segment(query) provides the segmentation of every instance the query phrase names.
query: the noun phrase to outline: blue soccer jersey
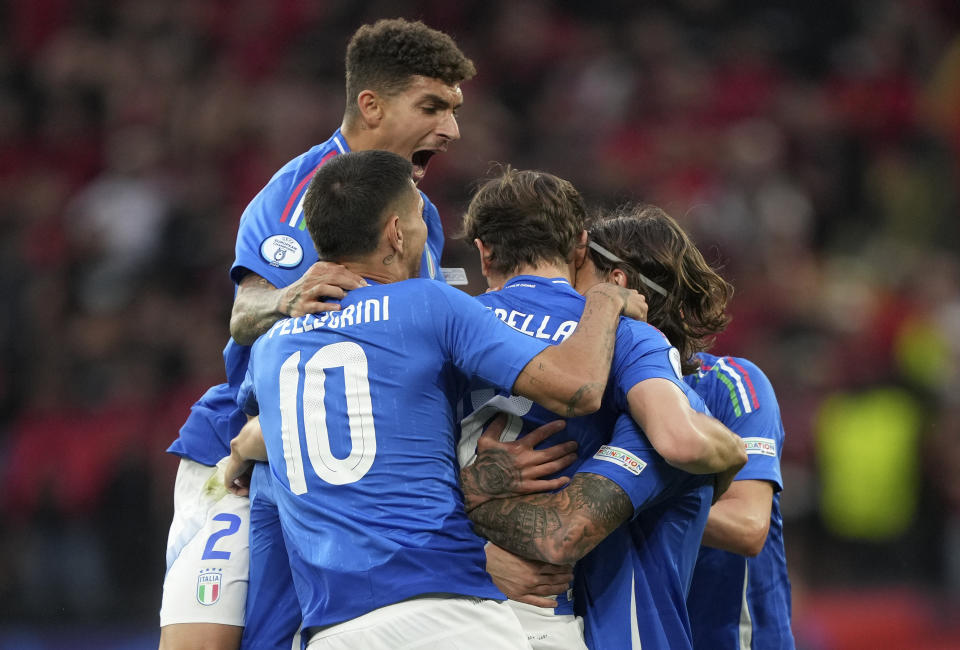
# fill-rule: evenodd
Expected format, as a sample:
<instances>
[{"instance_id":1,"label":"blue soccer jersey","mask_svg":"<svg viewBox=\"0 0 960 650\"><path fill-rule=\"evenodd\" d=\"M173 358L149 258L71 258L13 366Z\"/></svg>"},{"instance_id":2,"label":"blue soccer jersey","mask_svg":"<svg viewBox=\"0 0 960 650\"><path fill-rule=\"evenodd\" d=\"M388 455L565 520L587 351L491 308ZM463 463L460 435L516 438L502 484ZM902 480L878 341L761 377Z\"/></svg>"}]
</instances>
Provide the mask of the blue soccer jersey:
<instances>
[{"instance_id":1,"label":"blue soccer jersey","mask_svg":"<svg viewBox=\"0 0 960 650\"><path fill-rule=\"evenodd\" d=\"M715 548L701 547L688 600L695 647L705 649L793 649L794 643L791 628L791 596L784 549L780 497L782 486L780 463L784 434L779 408L771 383L758 367L745 359L701 354L701 369L685 379L706 402L716 417L743 438L749 460L734 479L769 481L774 487L770 526L766 543L757 557L749 558Z\"/></svg>"},{"instance_id":2,"label":"blue soccer jersey","mask_svg":"<svg viewBox=\"0 0 960 650\"><path fill-rule=\"evenodd\" d=\"M501 389L511 388L523 367L548 344L513 331L467 294L436 282L419 279L353 290L341 303L342 311L280 321L253 345L247 378L237 397L248 414L259 412L281 521L305 628L334 624L423 593L449 593L503 599L485 571L483 544L474 534L462 502L455 445L457 389L470 377L477 377Z\"/></svg>"},{"instance_id":3,"label":"blue soccer jersey","mask_svg":"<svg viewBox=\"0 0 960 650\"><path fill-rule=\"evenodd\" d=\"M348 144L338 129L329 140L312 148L284 165L248 205L240 220L236 246L236 257L229 273L236 284L249 272L258 274L276 287L284 287L296 281L319 259L306 227L303 211L303 200L310 181L320 166L336 155L349 151ZM238 432L246 420L236 406L237 389L245 376L249 347L238 344L231 339L223 351L228 382L210 388L191 409L191 413L168 451L207 465L213 465L229 453L229 442ZM440 217L435 207L424 194L423 218L429 230L421 267L421 277L442 280L439 264L444 238Z\"/></svg>"},{"instance_id":4,"label":"blue soccer jersey","mask_svg":"<svg viewBox=\"0 0 960 650\"><path fill-rule=\"evenodd\" d=\"M684 391L689 392L671 358L672 347L663 334L650 325L623 318L618 329L607 394L600 410L591 415L567 420L566 428L543 443L542 448L569 440L578 442L578 460L561 473L572 477L581 462L591 457L600 445L608 441L619 414L628 411L627 394L632 387L646 379L661 378L671 381ZM480 295L477 299L511 327L533 338L552 344L559 344L573 332L582 313L585 299L573 289L566 279L524 275L511 278L501 290ZM510 415L501 440L515 439L546 423L557 419L556 415L527 399L498 392L493 388L476 383L465 401L460 450L461 465L468 462L475 452L476 442L485 423L497 412L506 412ZM560 594L555 614L573 614L573 605L568 594Z\"/></svg>"},{"instance_id":5,"label":"blue soccer jersey","mask_svg":"<svg viewBox=\"0 0 960 650\"><path fill-rule=\"evenodd\" d=\"M659 455L633 420L625 415L618 419L612 440L578 468L580 472L598 474L616 482L629 497L634 508L634 519L618 528L577 564L575 572L575 611L584 618L586 644L593 650L670 649L691 647L691 629L686 607L686 598L713 494L713 476L690 474L672 467ZM690 404L700 412L706 411L702 401L693 395Z\"/></svg>"}]
</instances>

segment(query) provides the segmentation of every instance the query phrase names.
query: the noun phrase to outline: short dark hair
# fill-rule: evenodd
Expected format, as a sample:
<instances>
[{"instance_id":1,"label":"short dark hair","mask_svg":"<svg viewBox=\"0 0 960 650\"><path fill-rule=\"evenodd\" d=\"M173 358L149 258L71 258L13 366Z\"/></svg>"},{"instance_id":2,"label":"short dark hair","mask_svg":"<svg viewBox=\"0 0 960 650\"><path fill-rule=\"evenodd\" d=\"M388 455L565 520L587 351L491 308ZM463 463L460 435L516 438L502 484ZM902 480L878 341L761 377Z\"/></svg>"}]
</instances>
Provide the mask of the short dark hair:
<instances>
[{"instance_id":1,"label":"short dark hair","mask_svg":"<svg viewBox=\"0 0 960 650\"><path fill-rule=\"evenodd\" d=\"M506 275L514 272L524 265L533 265L543 262L569 262L579 236L585 228L586 210L582 197L570 182L546 172L513 169L507 166L500 175L485 182L474 194L463 220L464 236L470 240L478 239L491 249L490 265L494 271Z\"/></svg>"},{"instance_id":2,"label":"short dark hair","mask_svg":"<svg viewBox=\"0 0 960 650\"><path fill-rule=\"evenodd\" d=\"M346 54L346 79L347 113L352 115L357 111L356 98L363 89L371 89L388 96L396 94L406 89L414 75L438 79L449 85L469 79L477 72L473 62L462 53L451 37L420 22L397 19L380 19L373 24L360 26L349 42Z\"/></svg>"},{"instance_id":3,"label":"short dark hair","mask_svg":"<svg viewBox=\"0 0 960 650\"><path fill-rule=\"evenodd\" d=\"M331 261L355 259L376 249L379 241L379 232L389 209L411 188L412 163L393 153L380 150L368 150L337 155L319 169L311 181L304 199L303 210L306 224L320 258Z\"/></svg>"},{"instance_id":4,"label":"short dark hair","mask_svg":"<svg viewBox=\"0 0 960 650\"><path fill-rule=\"evenodd\" d=\"M656 206L627 205L619 208L609 217L597 220L589 228L590 239L610 251L625 262L626 266L614 263L592 249L588 249L591 259L601 273L606 274L618 267L626 273L628 286L644 294L648 303L647 321L662 331L681 354L681 365L684 375L694 371L700 366L695 354L709 348L717 334L723 331L730 321L726 306L734 289L708 264L699 250L680 225L664 211ZM666 296L650 290L639 280L638 271L666 289Z\"/></svg>"}]
</instances>

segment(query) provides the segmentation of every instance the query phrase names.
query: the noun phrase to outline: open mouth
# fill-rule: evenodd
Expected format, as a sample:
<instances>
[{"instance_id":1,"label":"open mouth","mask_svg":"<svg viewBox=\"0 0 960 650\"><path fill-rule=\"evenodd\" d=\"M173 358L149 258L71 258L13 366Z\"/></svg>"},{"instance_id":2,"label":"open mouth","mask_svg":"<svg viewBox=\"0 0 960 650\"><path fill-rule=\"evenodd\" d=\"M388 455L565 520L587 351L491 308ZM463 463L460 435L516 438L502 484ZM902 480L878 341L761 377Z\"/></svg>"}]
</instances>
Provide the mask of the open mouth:
<instances>
[{"instance_id":1,"label":"open mouth","mask_svg":"<svg viewBox=\"0 0 960 650\"><path fill-rule=\"evenodd\" d=\"M414 152L411 158L411 161L414 167L414 174L417 179L422 178L424 175L429 162L436 152L437 151L425 149Z\"/></svg>"}]
</instances>

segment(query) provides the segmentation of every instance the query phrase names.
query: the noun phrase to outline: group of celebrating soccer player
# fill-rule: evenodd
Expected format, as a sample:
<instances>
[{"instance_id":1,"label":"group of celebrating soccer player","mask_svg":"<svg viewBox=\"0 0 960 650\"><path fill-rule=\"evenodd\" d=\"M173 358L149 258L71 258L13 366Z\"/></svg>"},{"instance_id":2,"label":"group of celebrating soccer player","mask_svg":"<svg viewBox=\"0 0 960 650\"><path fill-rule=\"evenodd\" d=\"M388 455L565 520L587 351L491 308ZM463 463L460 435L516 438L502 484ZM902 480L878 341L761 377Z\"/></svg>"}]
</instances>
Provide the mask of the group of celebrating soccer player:
<instances>
[{"instance_id":1,"label":"group of celebrating soccer player","mask_svg":"<svg viewBox=\"0 0 960 650\"><path fill-rule=\"evenodd\" d=\"M440 262L444 236L437 209L417 187L432 157L459 138L460 87L476 70L450 37L419 23L398 19L362 26L349 42L346 59L346 111L332 138L286 163L251 202L241 217L231 277L237 286L225 359L228 382L212 388L198 401L169 451L180 456L160 618L160 649L211 648L792 648L790 597L779 507L782 424L772 387L760 369L745 359L707 354L711 341L730 321L725 309L732 289L709 265L678 224L659 208L632 205L589 223L583 198L572 184L549 173L504 167L475 192L463 220L464 234L476 246L490 291L474 298L445 284Z\"/></svg>"}]
</instances>

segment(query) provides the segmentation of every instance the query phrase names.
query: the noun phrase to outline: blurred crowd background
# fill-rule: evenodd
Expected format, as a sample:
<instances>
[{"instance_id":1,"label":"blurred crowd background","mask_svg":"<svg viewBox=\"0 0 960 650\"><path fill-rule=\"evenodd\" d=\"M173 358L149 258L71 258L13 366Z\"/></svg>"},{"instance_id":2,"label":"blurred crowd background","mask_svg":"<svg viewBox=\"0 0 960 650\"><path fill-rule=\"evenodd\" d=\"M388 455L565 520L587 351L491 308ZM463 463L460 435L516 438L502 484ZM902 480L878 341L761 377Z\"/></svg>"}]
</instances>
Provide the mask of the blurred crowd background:
<instances>
[{"instance_id":1,"label":"blurred crowd background","mask_svg":"<svg viewBox=\"0 0 960 650\"><path fill-rule=\"evenodd\" d=\"M794 628L801 648L949 648L960 642L960 392L960 5L954 0L679 0L652 3L627 0L390 0L13 0L0 6L0 629L0 648L154 647L176 459L164 453L195 399L224 376L220 352L228 336L232 288L228 275L239 216L247 203L283 162L330 136L344 112L343 57L347 39L360 24L384 17L418 18L451 34L477 65L478 77L464 85L460 141L432 161L422 187L439 207L448 237L454 236L473 184L495 161L550 171L570 179L599 211L629 200L659 204L680 221L736 288L732 323L714 351L748 357L767 371L779 395L785 425L783 514L794 597ZM467 268L472 294L484 288L471 246L450 240L442 263Z\"/></svg>"}]
</instances>

